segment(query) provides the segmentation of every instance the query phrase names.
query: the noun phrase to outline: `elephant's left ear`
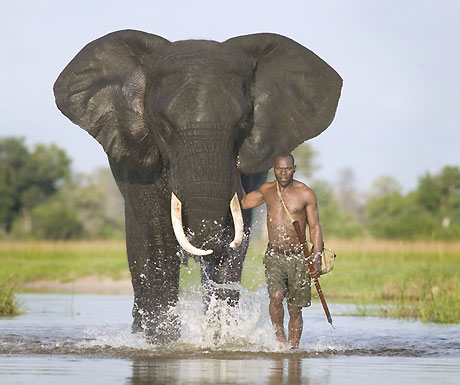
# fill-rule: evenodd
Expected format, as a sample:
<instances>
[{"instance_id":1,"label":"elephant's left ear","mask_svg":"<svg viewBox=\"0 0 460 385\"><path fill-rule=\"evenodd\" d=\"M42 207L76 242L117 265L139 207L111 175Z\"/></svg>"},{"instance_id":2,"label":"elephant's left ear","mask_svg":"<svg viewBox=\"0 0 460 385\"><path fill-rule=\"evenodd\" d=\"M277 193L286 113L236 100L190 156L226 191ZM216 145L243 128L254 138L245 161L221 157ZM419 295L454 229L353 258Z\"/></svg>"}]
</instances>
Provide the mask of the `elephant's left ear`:
<instances>
[{"instance_id":1,"label":"elephant's left ear","mask_svg":"<svg viewBox=\"0 0 460 385\"><path fill-rule=\"evenodd\" d=\"M158 160L159 150L147 123L144 108L144 99L146 83L146 63L163 44L170 44L167 40L159 36L133 30L124 30L108 34L86 45L65 68L55 82L54 89L57 106L70 120L90 133L103 147L106 153L114 160L136 168L145 168L154 166Z\"/></svg>"},{"instance_id":2,"label":"elephant's left ear","mask_svg":"<svg viewBox=\"0 0 460 385\"><path fill-rule=\"evenodd\" d=\"M301 143L318 135L328 127L334 118L342 86L342 79L328 64L311 51L292 40L280 35L264 33L233 38L223 43L238 47L256 62L255 81L252 87L252 94L254 106L254 126L250 135L245 140L240 149L240 170L244 173L264 172L273 166L274 158L281 153L290 152Z\"/></svg>"}]
</instances>

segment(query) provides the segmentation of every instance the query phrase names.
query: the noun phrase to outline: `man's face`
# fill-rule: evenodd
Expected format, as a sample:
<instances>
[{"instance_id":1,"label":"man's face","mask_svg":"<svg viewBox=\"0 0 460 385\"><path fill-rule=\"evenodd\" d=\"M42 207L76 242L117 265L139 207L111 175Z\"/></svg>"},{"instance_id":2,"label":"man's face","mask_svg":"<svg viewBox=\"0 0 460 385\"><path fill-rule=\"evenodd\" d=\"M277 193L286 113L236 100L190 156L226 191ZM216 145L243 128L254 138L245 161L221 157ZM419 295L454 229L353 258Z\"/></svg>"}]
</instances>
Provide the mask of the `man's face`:
<instances>
[{"instance_id":1,"label":"man's face","mask_svg":"<svg viewBox=\"0 0 460 385\"><path fill-rule=\"evenodd\" d=\"M293 176L295 172L295 166L292 161L290 157L279 156L275 159L274 168L274 174L276 179L281 187L287 187L293 180Z\"/></svg>"}]
</instances>

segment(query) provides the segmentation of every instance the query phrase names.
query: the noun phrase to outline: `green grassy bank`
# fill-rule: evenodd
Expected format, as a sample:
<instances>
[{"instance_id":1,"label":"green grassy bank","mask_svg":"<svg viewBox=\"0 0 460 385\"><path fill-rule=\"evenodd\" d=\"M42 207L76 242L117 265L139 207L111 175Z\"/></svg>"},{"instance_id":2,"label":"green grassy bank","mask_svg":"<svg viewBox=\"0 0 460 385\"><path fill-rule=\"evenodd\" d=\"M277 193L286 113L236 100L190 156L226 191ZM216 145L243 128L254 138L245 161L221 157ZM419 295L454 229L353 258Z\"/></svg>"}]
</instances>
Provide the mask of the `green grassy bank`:
<instances>
[{"instance_id":1,"label":"green grassy bank","mask_svg":"<svg viewBox=\"0 0 460 385\"><path fill-rule=\"evenodd\" d=\"M59 281L64 282L90 275L101 275L110 277L114 279L119 279L128 274L128 267L126 259L125 244L121 241L73 241L69 242L31 241L21 242L0 242L0 281L7 281L20 288L22 284L39 280Z\"/></svg>"},{"instance_id":2,"label":"green grassy bank","mask_svg":"<svg viewBox=\"0 0 460 385\"><path fill-rule=\"evenodd\" d=\"M451 323L460 323L460 242L410 242L363 240L346 241L342 240L329 240L328 244L338 255L334 271L320 279L327 300L331 302L349 302L358 304L360 313L364 315L382 315L396 317L413 317L428 321ZM14 287L20 290L22 284L38 280L67 281L90 275L106 276L116 279L129 276L125 254L124 242L103 241L91 242L0 242L0 282L6 282L6 288ZM252 241L243 269L242 285L252 291L264 284L264 274L262 262L264 247L263 241ZM199 267L191 261L188 267L183 267L181 275L181 288L199 284ZM380 304L377 311L375 309L374 304Z\"/></svg>"},{"instance_id":3,"label":"green grassy bank","mask_svg":"<svg viewBox=\"0 0 460 385\"><path fill-rule=\"evenodd\" d=\"M329 240L328 244L338 255L334 270L319 279L327 300L331 302L345 302L358 304L358 314L384 316L399 318L417 318L427 321L442 323L460 323L460 242L409 242L373 240L368 239L351 241L341 240ZM246 259L242 280L243 286L254 289L260 286L264 281L262 262L264 246L261 242L253 242ZM316 289L312 289L315 295Z\"/></svg>"},{"instance_id":4,"label":"green grassy bank","mask_svg":"<svg viewBox=\"0 0 460 385\"><path fill-rule=\"evenodd\" d=\"M116 279L129 275L125 253L125 247L124 242L105 241L101 242L97 241L63 242L37 241L14 242L2 241L0 245L0 315L16 315L19 311L14 294L21 290L24 284L37 281L54 281L65 282L72 281L81 277L93 275L106 276Z\"/></svg>"}]
</instances>

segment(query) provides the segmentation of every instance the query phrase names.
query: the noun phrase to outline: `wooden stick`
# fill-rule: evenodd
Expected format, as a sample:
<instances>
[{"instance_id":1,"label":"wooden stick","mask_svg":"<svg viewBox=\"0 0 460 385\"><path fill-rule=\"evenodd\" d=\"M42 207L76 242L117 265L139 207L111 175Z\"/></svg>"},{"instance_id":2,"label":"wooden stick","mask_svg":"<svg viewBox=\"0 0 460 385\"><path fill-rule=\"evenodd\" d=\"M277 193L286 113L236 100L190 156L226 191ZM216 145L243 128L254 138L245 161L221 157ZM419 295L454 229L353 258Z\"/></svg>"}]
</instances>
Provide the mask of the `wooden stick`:
<instances>
[{"instance_id":1,"label":"wooden stick","mask_svg":"<svg viewBox=\"0 0 460 385\"><path fill-rule=\"evenodd\" d=\"M314 266L313 261L309 258L309 254L304 237L301 231L298 221L293 221L293 225L296 231L303 250L305 256L307 260L310 274L311 275L314 270ZM332 318L327 305L322 289L319 282L318 278L313 278L314 283L322 304L325 313L328 321L333 327Z\"/></svg>"}]
</instances>

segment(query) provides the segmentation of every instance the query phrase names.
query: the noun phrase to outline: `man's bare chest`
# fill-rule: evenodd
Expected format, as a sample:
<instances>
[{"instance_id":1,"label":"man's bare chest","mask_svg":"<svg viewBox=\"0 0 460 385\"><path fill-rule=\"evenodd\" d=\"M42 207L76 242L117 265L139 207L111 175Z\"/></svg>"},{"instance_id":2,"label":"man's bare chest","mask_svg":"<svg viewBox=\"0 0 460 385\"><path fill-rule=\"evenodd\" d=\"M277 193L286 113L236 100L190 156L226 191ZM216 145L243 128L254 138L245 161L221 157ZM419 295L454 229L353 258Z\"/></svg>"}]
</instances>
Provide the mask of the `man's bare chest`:
<instances>
[{"instance_id":1,"label":"man's bare chest","mask_svg":"<svg viewBox=\"0 0 460 385\"><path fill-rule=\"evenodd\" d=\"M286 194L281 196L282 197L287 208L291 215L300 214L305 213L306 205L302 200L292 194ZM267 210L273 213L284 212L284 208L278 195L274 194L267 198L266 197Z\"/></svg>"}]
</instances>

